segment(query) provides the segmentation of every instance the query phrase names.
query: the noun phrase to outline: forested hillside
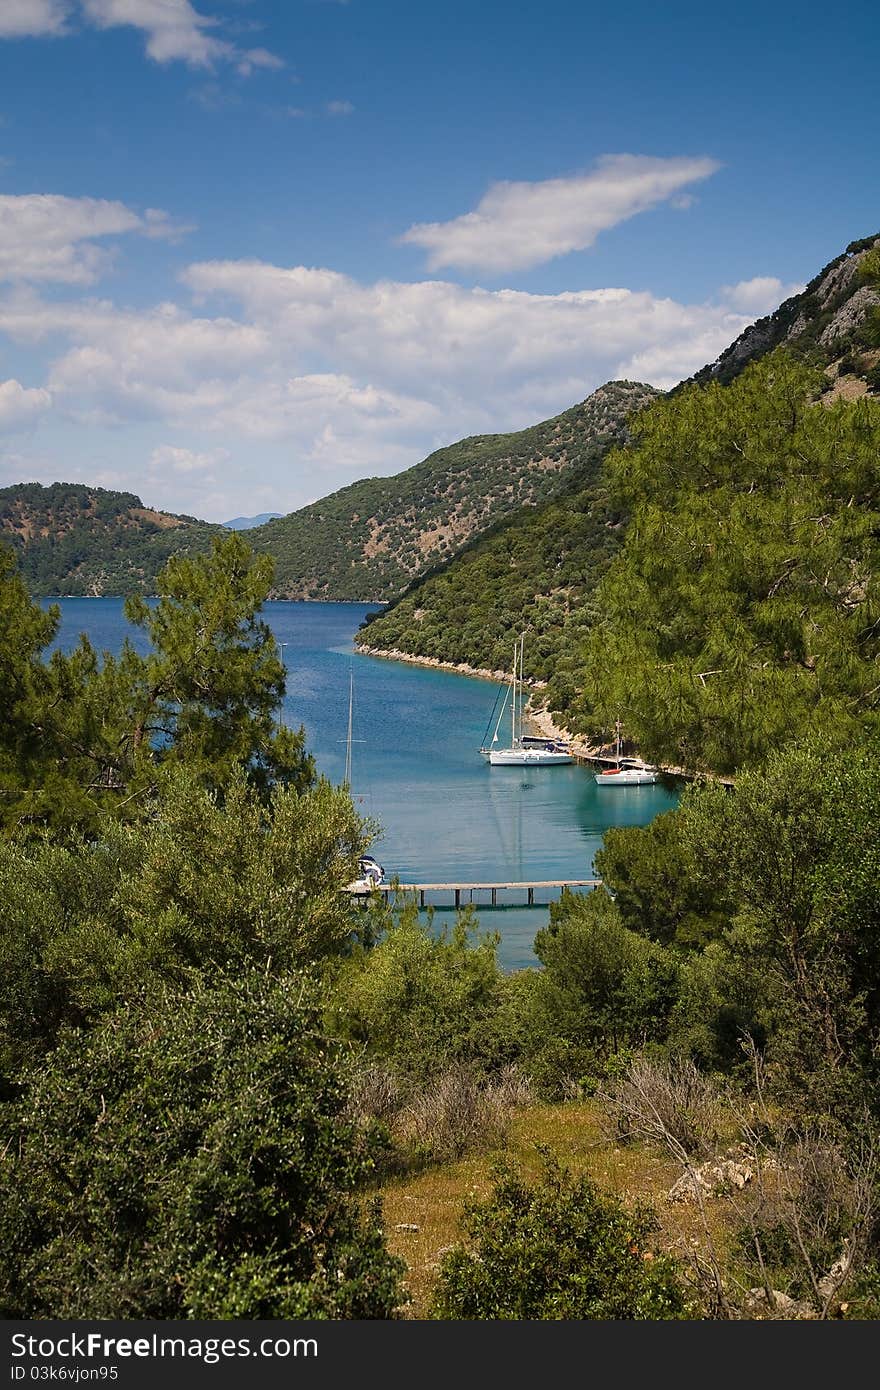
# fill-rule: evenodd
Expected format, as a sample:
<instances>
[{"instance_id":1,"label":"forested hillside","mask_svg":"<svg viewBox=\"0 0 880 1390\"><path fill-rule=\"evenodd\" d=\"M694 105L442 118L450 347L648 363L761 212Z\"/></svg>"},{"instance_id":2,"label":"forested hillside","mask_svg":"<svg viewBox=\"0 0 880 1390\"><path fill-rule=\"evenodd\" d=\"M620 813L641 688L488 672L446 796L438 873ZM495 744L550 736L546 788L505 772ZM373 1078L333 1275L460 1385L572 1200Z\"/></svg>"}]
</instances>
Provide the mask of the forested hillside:
<instances>
[{"instance_id":1,"label":"forested hillside","mask_svg":"<svg viewBox=\"0 0 880 1390\"><path fill-rule=\"evenodd\" d=\"M782 311L773 332L788 344L767 354L767 337L750 330L712 367L633 419L629 447L612 453L587 486L573 487L543 508L517 515L443 570L417 583L360 633L363 644L495 669L508 667L512 633L527 627L526 674L549 681L549 705L574 732L607 733L619 713L643 747L672 764L723 769L760 758L785 724L784 703L795 724L811 725L815 717L849 730L871 714L870 681L874 557L870 539L874 517L877 438L877 258L871 238L840 257ZM753 699L718 680L720 650L725 663L762 670L764 689ZM742 557L739 577L721 570L733 553ZM708 698L726 688L724 719ZM746 716L738 722L728 705L743 700ZM813 574L820 553L827 569Z\"/></svg>"},{"instance_id":2,"label":"forested hillside","mask_svg":"<svg viewBox=\"0 0 880 1390\"><path fill-rule=\"evenodd\" d=\"M0 489L0 539L11 544L32 594L39 595L155 594L157 573L171 556L206 552L221 528L192 518L147 508L135 494L76 484L55 483L47 487L36 483L23 483Z\"/></svg>"},{"instance_id":3,"label":"forested hillside","mask_svg":"<svg viewBox=\"0 0 880 1390\"><path fill-rule=\"evenodd\" d=\"M288 516L251 531L249 541L257 551L271 553L276 560L275 597L350 600L382 600L394 597L414 578L450 559L476 536L524 506L533 507L560 493L573 480L591 471L602 452L619 439L626 419L658 394L652 387L632 382L610 382L561 415L517 433L471 437L437 451L416 466L392 477L362 480Z\"/></svg>"},{"instance_id":4,"label":"forested hillside","mask_svg":"<svg viewBox=\"0 0 880 1390\"><path fill-rule=\"evenodd\" d=\"M568 624L589 625L596 613L591 596L621 543L621 514L611 501L607 484L599 475L600 453L587 476L537 512L520 512L474 543L450 566L416 584L386 611L370 617L358 637L359 644L493 670L510 669L514 633L527 626L529 637L524 652L526 676L537 680L559 675L572 634Z\"/></svg>"}]
</instances>

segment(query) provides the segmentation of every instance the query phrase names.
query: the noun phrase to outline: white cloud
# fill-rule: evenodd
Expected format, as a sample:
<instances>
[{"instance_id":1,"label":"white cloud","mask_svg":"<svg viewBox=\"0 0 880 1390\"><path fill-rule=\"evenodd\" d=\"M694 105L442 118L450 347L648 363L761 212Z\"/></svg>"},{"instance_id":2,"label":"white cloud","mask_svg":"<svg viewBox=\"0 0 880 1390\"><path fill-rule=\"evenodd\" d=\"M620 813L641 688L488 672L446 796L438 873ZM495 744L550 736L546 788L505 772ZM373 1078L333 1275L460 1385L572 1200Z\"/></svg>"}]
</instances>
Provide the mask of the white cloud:
<instances>
[{"instance_id":1,"label":"white cloud","mask_svg":"<svg viewBox=\"0 0 880 1390\"><path fill-rule=\"evenodd\" d=\"M177 242L184 236L196 230L195 224L173 223L168 213L160 209L146 208L137 229L140 233L150 239L157 239Z\"/></svg>"},{"instance_id":2,"label":"white cloud","mask_svg":"<svg viewBox=\"0 0 880 1390\"><path fill-rule=\"evenodd\" d=\"M10 433L33 425L38 417L51 408L52 400L50 392L42 388L25 388L15 379L0 381L0 432Z\"/></svg>"},{"instance_id":3,"label":"white cloud","mask_svg":"<svg viewBox=\"0 0 880 1390\"><path fill-rule=\"evenodd\" d=\"M773 311L787 298L802 291L805 287L802 283L785 285L779 278L764 276L740 282L735 285L722 287L721 294L725 301L742 312L756 316L761 316Z\"/></svg>"},{"instance_id":4,"label":"white cloud","mask_svg":"<svg viewBox=\"0 0 880 1390\"><path fill-rule=\"evenodd\" d=\"M469 434L519 429L561 411L610 378L626 376L667 388L714 359L753 318L739 308L740 290L694 305L616 286L546 295L468 287L440 280L362 283L330 269L279 266L253 261L220 261L191 264L181 278L195 301L190 307L166 302L146 311L121 310L106 299L48 300L20 286L0 299L0 335L49 359L45 383L65 460L74 461L76 440L89 441L91 467L129 470L126 486L173 510L215 517L300 506L361 476L398 472L438 447ZM124 428L127 444L121 451L117 432Z\"/></svg>"},{"instance_id":5,"label":"white cloud","mask_svg":"<svg viewBox=\"0 0 880 1390\"><path fill-rule=\"evenodd\" d=\"M242 75L247 76L256 68L279 68L284 66L283 61L263 48L244 50L210 32L218 26L217 20L196 11L188 0L80 0L84 17L97 28L133 27L146 34L146 54L158 63L181 61L194 68L213 68L220 62L233 63Z\"/></svg>"},{"instance_id":6,"label":"white cloud","mask_svg":"<svg viewBox=\"0 0 880 1390\"><path fill-rule=\"evenodd\" d=\"M70 10L69 0L2 0L0 7L0 38L10 38L33 37L64 34L65 22Z\"/></svg>"},{"instance_id":7,"label":"white cloud","mask_svg":"<svg viewBox=\"0 0 880 1390\"><path fill-rule=\"evenodd\" d=\"M599 233L672 197L685 186L708 177L721 167L716 160L706 157L661 158L624 154L603 156L589 173L537 182L499 182L492 185L475 210L445 223L423 223L414 225L398 240L427 249L429 270L450 266L496 273L530 268L566 253L591 247Z\"/></svg>"},{"instance_id":8,"label":"white cloud","mask_svg":"<svg viewBox=\"0 0 880 1390\"><path fill-rule=\"evenodd\" d=\"M211 294L237 308L252 325L261 325L276 348L300 370L346 372L352 379L376 381L412 396L431 399L441 411L459 408L468 422L494 429L504 417L526 423L533 408L561 408L610 376L637 353L662 348L695 369L720 351L749 321L726 305L688 305L623 288L573 291L548 296L509 290L468 289L445 281L359 283L334 271L302 267L282 268L258 262L209 262L190 265L183 278L203 304ZM580 391L566 400L563 390L572 382L580 382Z\"/></svg>"},{"instance_id":9,"label":"white cloud","mask_svg":"<svg viewBox=\"0 0 880 1390\"><path fill-rule=\"evenodd\" d=\"M0 280L41 281L83 285L93 283L105 268L111 255L105 248L94 244L97 239L135 232L154 238L172 239L191 229L173 225L165 212L149 208L143 217L120 202L86 198L73 198L49 194L0 195Z\"/></svg>"},{"instance_id":10,"label":"white cloud","mask_svg":"<svg viewBox=\"0 0 880 1390\"><path fill-rule=\"evenodd\" d=\"M338 116L343 116L352 114L355 108L351 102L346 100L332 100L325 103L325 110L329 115Z\"/></svg>"},{"instance_id":11,"label":"white cloud","mask_svg":"<svg viewBox=\"0 0 880 1390\"><path fill-rule=\"evenodd\" d=\"M149 462L152 474L168 472L186 474L206 471L229 457L228 451L224 449L199 452L183 447L164 444L153 449Z\"/></svg>"},{"instance_id":12,"label":"white cloud","mask_svg":"<svg viewBox=\"0 0 880 1390\"><path fill-rule=\"evenodd\" d=\"M331 270L234 261L194 263L182 277L202 307L218 299L223 314L194 313L166 303L146 312L122 312L106 301L50 302L21 291L0 304L0 330L24 345L48 341L55 349L47 384L59 403L81 422L157 421L178 428L263 440L290 438L302 455L328 457L326 425L348 440L345 456L353 458L356 438L363 467L388 473L386 446L411 444L414 459L438 443L472 431L517 428L563 408L615 374L644 377L668 385L712 359L750 321L727 304L689 305L618 287L547 295L465 288L445 281L361 283Z\"/></svg>"},{"instance_id":13,"label":"white cloud","mask_svg":"<svg viewBox=\"0 0 880 1390\"><path fill-rule=\"evenodd\" d=\"M74 0L0 0L0 38L68 34L66 21L74 15L97 29L131 27L145 34L147 55L159 64L181 61L194 68L214 69L218 64L232 64L241 76L249 76L257 69L278 69L284 66L283 60L263 47L244 49L216 34L220 21L195 9L189 0L78 0L78 7L74 13Z\"/></svg>"}]
</instances>

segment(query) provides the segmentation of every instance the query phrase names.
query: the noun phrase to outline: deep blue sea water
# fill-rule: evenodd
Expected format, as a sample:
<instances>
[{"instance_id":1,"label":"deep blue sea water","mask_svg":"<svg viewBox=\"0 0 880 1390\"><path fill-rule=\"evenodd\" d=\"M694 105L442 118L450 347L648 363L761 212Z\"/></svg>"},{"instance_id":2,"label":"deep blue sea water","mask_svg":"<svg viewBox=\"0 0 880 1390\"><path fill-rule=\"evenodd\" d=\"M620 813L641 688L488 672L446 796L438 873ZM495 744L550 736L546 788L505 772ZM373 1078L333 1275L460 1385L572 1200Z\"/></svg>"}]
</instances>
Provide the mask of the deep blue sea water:
<instances>
[{"instance_id":1,"label":"deep blue sea water","mask_svg":"<svg viewBox=\"0 0 880 1390\"><path fill-rule=\"evenodd\" d=\"M600 789L587 765L534 768L490 768L478 752L495 700L498 686L483 680L357 654L352 640L365 615L377 605L270 601L263 612L281 646L289 677L283 717L292 727L303 725L319 770L334 782L344 776L350 676L353 680L352 791L359 809L382 824L372 851L388 872L404 882L519 881L590 877L604 830L611 825L644 824L677 803L674 785ZM56 644L68 648L85 632L99 650L117 651L127 634L141 651L147 645L141 633L126 624L121 599L59 599L62 616ZM500 932L499 962L508 970L536 964L532 946L535 932L548 921L548 907L480 909L481 926ZM451 920L446 912L436 912L436 925Z\"/></svg>"}]
</instances>

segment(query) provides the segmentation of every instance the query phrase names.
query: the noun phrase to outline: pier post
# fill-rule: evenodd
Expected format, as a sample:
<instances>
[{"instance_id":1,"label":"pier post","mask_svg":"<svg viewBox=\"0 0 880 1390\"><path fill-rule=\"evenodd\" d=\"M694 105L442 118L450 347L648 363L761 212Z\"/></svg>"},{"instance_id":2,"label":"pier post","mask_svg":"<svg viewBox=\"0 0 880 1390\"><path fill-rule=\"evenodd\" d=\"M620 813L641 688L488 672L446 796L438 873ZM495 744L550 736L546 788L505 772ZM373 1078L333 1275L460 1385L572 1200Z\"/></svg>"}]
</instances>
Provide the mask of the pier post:
<instances>
[{"instance_id":1,"label":"pier post","mask_svg":"<svg viewBox=\"0 0 880 1390\"><path fill-rule=\"evenodd\" d=\"M424 909L425 905L425 894L424 889L421 889L419 894L420 900L420 908Z\"/></svg>"},{"instance_id":2,"label":"pier post","mask_svg":"<svg viewBox=\"0 0 880 1390\"><path fill-rule=\"evenodd\" d=\"M491 892L491 904L493 907L497 905L497 891L495 887L492 887Z\"/></svg>"},{"instance_id":3,"label":"pier post","mask_svg":"<svg viewBox=\"0 0 880 1390\"><path fill-rule=\"evenodd\" d=\"M460 904L461 889L457 886L454 891L455 895L455 908L459 910Z\"/></svg>"},{"instance_id":4,"label":"pier post","mask_svg":"<svg viewBox=\"0 0 880 1390\"><path fill-rule=\"evenodd\" d=\"M534 905L534 887L531 885L529 885L527 891L527 902L529 906Z\"/></svg>"}]
</instances>

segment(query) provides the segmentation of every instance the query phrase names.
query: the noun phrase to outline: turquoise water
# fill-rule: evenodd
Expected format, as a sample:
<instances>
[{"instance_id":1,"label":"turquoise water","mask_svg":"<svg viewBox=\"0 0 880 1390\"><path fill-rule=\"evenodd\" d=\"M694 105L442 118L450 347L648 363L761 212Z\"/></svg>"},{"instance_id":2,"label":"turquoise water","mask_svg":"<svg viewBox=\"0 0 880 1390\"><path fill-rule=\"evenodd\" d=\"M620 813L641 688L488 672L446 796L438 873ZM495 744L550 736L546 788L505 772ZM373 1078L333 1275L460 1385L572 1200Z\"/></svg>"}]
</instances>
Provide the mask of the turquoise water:
<instances>
[{"instance_id":1,"label":"turquoise water","mask_svg":"<svg viewBox=\"0 0 880 1390\"><path fill-rule=\"evenodd\" d=\"M678 801L674 784L599 789L587 765L490 769L478 752L498 691L491 682L354 653L353 637L363 619L376 605L288 602L267 603L263 612L281 646L289 677L283 717L292 727L303 725L319 770L334 782L344 775L350 675L353 679L352 791L359 810L382 824L372 850L389 874L406 881L522 881L590 877L604 830L612 825L643 824ZM116 651L127 633L143 651L147 643L125 623L121 599L61 599L62 620L57 643L68 648L83 630L98 649ZM535 964L532 941L549 916L546 905L527 908L500 905L496 910L479 908L481 925L500 932L499 960L506 970ZM446 911L436 912L435 923L451 920Z\"/></svg>"}]
</instances>

